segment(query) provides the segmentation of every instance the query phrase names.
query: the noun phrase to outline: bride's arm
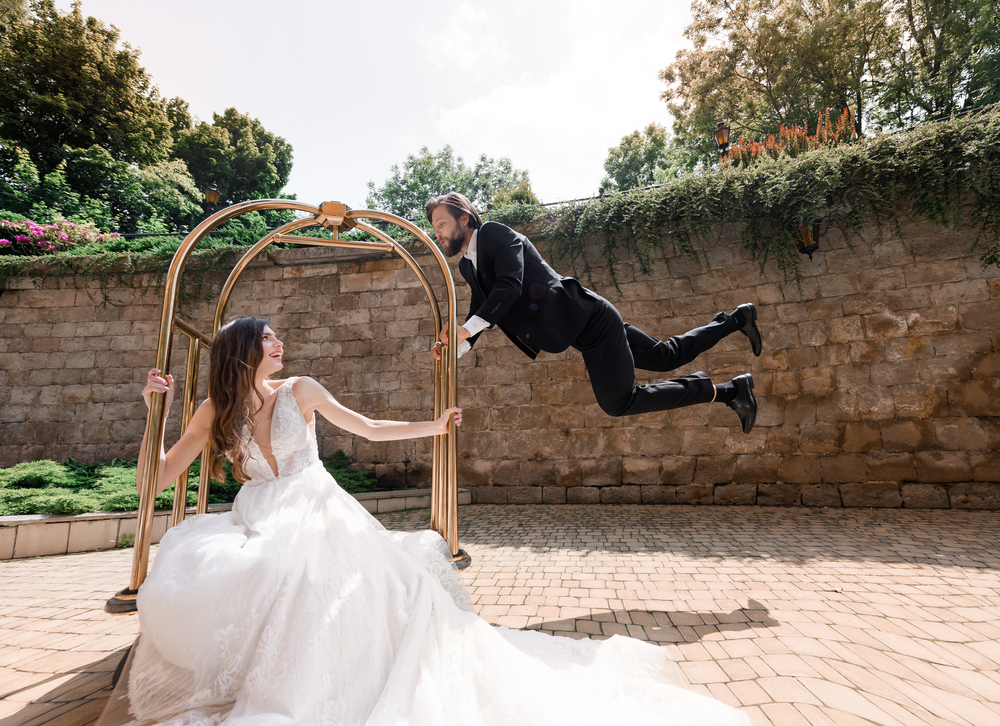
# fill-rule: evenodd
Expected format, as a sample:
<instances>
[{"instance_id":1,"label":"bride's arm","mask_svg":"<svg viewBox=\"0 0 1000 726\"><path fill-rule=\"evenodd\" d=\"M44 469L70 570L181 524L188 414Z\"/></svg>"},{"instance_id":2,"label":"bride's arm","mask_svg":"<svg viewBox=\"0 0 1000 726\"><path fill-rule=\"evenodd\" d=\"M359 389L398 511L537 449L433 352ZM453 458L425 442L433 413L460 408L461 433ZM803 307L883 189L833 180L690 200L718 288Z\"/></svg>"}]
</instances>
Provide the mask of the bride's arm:
<instances>
[{"instance_id":1,"label":"bride's arm","mask_svg":"<svg viewBox=\"0 0 1000 726\"><path fill-rule=\"evenodd\" d=\"M386 441L433 436L447 433L449 418L454 415L456 425L461 425L462 416L460 408L449 408L437 420L422 422L408 422L381 420L372 420L342 405L319 383L308 377L301 377L293 382L293 393L307 421L313 412L318 412L331 423L354 434L362 436L371 441Z\"/></svg>"},{"instance_id":2,"label":"bride's arm","mask_svg":"<svg viewBox=\"0 0 1000 726\"><path fill-rule=\"evenodd\" d=\"M193 461L201 452L208 438L214 410L210 401L206 400L198 408L189 422L184 434L169 452L165 452L161 439L156 492L157 494L169 487L174 481ZM148 372L147 384L142 393L148 409L150 405L153 391L167 394L165 401L164 429L173 398L174 384L172 376L160 377L158 370L153 369ZM140 483L145 472L141 455L137 469L137 490L141 492ZM140 453L145 449L149 433L148 425L143 436Z\"/></svg>"}]
</instances>

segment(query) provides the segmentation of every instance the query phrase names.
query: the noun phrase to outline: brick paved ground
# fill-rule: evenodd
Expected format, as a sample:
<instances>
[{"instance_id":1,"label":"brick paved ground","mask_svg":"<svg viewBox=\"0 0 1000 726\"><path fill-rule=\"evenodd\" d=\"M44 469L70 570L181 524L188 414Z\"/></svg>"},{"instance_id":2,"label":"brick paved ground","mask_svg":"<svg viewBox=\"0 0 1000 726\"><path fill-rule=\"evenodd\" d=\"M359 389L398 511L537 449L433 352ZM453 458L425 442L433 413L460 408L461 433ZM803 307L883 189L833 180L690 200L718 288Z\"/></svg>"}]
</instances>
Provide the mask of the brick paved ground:
<instances>
[{"instance_id":1,"label":"brick paved ground","mask_svg":"<svg viewBox=\"0 0 1000 726\"><path fill-rule=\"evenodd\" d=\"M571 637L605 637L617 633L660 643L678 663L691 688L740 707L759 725L948 724L994 726L1000 717L1000 514L984 512L631 506L474 506L462 508L463 545L474 556L473 566L462 575L481 615L491 622L543 630ZM107 695L111 672L136 633L136 618L111 618L100 611L103 600L126 583L131 550L0 562L0 726L47 724L82 726L93 722ZM379 516L387 526L401 530L426 526L425 513L416 510Z\"/></svg>"}]
</instances>

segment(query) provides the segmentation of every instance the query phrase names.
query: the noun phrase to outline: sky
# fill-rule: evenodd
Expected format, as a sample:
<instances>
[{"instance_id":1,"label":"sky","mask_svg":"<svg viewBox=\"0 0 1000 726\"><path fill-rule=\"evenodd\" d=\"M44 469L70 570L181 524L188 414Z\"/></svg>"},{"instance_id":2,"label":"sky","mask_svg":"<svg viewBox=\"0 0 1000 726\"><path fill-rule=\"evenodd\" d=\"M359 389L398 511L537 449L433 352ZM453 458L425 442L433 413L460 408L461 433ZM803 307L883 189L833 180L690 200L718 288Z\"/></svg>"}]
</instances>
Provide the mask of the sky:
<instances>
[{"instance_id":1,"label":"sky","mask_svg":"<svg viewBox=\"0 0 1000 726\"><path fill-rule=\"evenodd\" d=\"M653 122L670 127L671 119L659 94L666 88L657 75L687 43L681 32L691 21L688 0L507 0L503 2L476 0L356 0L82 0L82 12L120 29L123 40L141 51L140 61L164 97L183 97L196 118L207 122L230 106L259 119L268 130L286 139L294 148L293 170L286 190L305 202L340 201L364 209L369 180L381 185L396 165L425 146L435 153L448 143L471 167L481 154L510 158L515 168L528 170L533 190L544 203L594 195L599 187L607 151L626 135ZM69 9L72 0L56 0L60 9Z\"/></svg>"}]
</instances>

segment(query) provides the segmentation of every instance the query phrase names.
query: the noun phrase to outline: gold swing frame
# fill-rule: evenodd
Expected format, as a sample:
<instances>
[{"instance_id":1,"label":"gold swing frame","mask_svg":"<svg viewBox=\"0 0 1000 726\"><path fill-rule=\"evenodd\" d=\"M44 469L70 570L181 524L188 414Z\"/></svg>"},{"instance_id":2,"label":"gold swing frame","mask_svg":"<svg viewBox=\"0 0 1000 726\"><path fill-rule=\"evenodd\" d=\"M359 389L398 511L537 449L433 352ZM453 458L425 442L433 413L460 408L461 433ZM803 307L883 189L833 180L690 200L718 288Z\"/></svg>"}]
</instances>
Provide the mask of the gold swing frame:
<instances>
[{"instance_id":1,"label":"gold swing frame","mask_svg":"<svg viewBox=\"0 0 1000 726\"><path fill-rule=\"evenodd\" d=\"M419 227L393 214L371 210L353 210L339 202L322 202L318 207L291 200L266 199L249 201L229 206L203 220L181 243L171 262L166 276L155 367L163 372L169 371L174 331L188 336L188 351L182 400L181 431L182 435L195 409L201 347L210 347L212 338L222 325L230 297L238 279L254 258L273 243L281 242L307 246L336 247L396 253L400 256L417 276L427 294L436 331L443 329L440 309L432 287L413 255L386 232L361 220L370 220L394 225L408 231L431 252L443 276L447 292L449 344L433 367L434 418L457 403L456 295L453 277L443 253ZM212 336L202 333L176 315L180 278L192 253L209 232L222 223L246 213L267 209L287 209L311 215L287 223L263 236L237 261L220 293L215 312ZM162 442L165 393L153 393L147 417L147 442L139 455L145 465L140 487L140 500L130 584L107 601L105 611L114 615L137 613L136 595L148 572L158 468L149 464L158 460ZM472 562L468 554L458 546L457 445L455 422L451 420L447 434L434 436L430 526L446 540L456 566L462 570ZM176 480L171 526L179 524L185 518L188 476L186 469ZM202 465L196 510L199 515L207 512L209 487L208 465ZM291 233L311 226L322 226L332 233L332 240L297 236ZM339 235L356 227L379 241L340 240ZM201 462L209 461L210 444L201 453Z\"/></svg>"}]
</instances>

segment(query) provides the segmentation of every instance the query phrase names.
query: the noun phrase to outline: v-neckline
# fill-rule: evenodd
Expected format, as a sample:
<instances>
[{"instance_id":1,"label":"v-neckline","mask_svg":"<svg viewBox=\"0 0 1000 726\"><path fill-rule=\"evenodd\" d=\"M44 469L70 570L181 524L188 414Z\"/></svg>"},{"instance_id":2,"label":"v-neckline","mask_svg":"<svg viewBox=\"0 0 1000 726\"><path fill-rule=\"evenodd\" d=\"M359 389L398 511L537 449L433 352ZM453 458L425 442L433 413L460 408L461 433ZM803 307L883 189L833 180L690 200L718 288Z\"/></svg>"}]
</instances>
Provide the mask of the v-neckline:
<instances>
[{"instance_id":1,"label":"v-neckline","mask_svg":"<svg viewBox=\"0 0 1000 726\"><path fill-rule=\"evenodd\" d=\"M272 468L271 463L264 454L262 449L254 434L250 439L258 451L263 462L270 471L275 479L280 478L280 468L277 458L274 454L274 448L273 427L276 410L279 402L277 398L283 389L287 386L290 379L286 379L278 388L274 390L274 401L268 427L271 454L274 461L274 467Z\"/></svg>"}]
</instances>

